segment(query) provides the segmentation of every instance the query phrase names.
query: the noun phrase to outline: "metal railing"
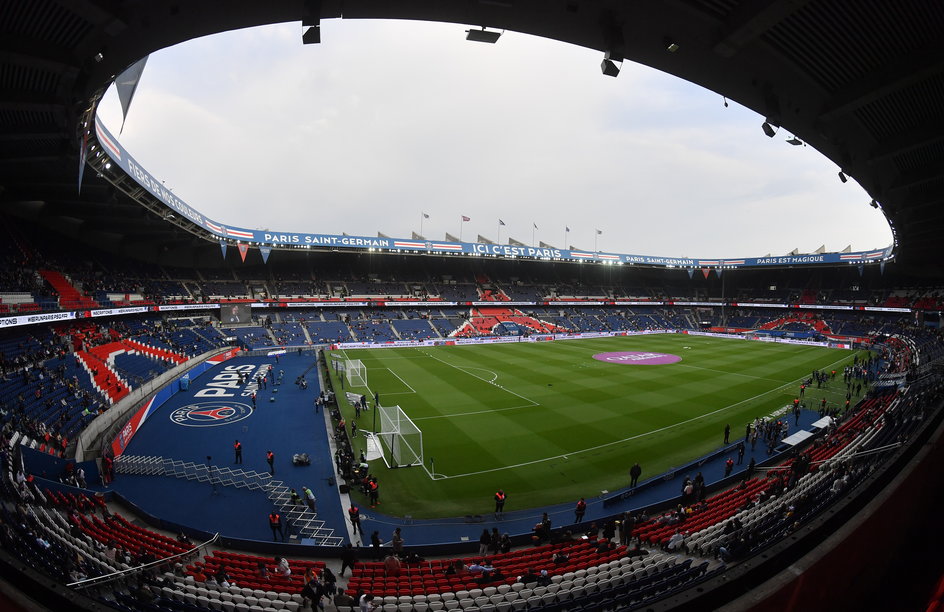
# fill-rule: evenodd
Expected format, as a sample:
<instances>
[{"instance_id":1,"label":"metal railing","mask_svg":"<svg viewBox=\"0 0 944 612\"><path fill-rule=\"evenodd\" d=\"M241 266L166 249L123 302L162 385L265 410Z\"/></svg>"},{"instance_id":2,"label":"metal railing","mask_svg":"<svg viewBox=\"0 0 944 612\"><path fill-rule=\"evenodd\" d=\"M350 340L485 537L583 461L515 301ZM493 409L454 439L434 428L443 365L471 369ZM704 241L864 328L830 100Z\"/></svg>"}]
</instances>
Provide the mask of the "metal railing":
<instances>
[{"instance_id":1,"label":"metal railing","mask_svg":"<svg viewBox=\"0 0 944 612\"><path fill-rule=\"evenodd\" d=\"M209 545L217 541L220 533L216 533L211 539L190 549L190 550L134 567L91 578L69 583L65 586L75 589L82 589L95 586L99 586L119 580L127 576L134 575L152 568L163 566L181 559L195 556Z\"/></svg>"}]
</instances>

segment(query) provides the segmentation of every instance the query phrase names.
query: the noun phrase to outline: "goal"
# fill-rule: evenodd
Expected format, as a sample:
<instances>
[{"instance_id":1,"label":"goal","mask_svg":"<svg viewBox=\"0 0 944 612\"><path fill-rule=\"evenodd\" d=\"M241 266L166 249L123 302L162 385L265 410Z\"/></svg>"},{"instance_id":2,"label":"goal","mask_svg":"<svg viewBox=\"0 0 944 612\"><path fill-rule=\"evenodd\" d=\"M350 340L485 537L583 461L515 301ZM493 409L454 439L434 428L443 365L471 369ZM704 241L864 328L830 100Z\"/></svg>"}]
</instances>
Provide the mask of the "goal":
<instances>
[{"instance_id":1,"label":"goal","mask_svg":"<svg viewBox=\"0 0 944 612\"><path fill-rule=\"evenodd\" d=\"M379 419L379 430L376 434L384 452L384 460L388 467L402 467L418 465L423 465L423 449L422 432L399 406L375 406Z\"/></svg>"},{"instance_id":2,"label":"goal","mask_svg":"<svg viewBox=\"0 0 944 612\"><path fill-rule=\"evenodd\" d=\"M344 369L347 382L349 386L360 387L367 387L367 369L361 361L362 360L346 360L344 363Z\"/></svg>"}]
</instances>

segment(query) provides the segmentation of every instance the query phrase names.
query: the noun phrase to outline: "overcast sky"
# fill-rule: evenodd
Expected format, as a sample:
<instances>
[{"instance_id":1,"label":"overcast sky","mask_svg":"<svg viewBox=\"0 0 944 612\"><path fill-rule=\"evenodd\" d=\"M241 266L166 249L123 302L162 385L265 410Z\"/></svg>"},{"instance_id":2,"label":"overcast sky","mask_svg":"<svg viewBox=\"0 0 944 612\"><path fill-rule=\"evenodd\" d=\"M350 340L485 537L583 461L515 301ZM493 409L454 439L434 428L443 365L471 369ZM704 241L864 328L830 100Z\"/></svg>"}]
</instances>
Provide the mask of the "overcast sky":
<instances>
[{"instance_id":1,"label":"overcast sky","mask_svg":"<svg viewBox=\"0 0 944 612\"><path fill-rule=\"evenodd\" d=\"M302 45L300 23L250 29L196 40L151 55L120 141L139 162L189 204L216 221L247 228L316 233L406 237L421 228L427 238L441 240L447 232L473 242L479 234L493 240L510 237L531 245L532 239L563 248L597 249L612 252L678 257L748 257L813 251L824 243L828 251L873 249L891 244L891 234L881 212L868 206L869 197L857 184L838 181L838 167L811 148L789 146L785 129L771 140L761 132L762 117L711 92L649 68L626 62L615 80L599 73L600 53L508 31L495 46L464 41L464 26L410 22L332 20L323 22L321 45ZM122 120L113 90L101 105L100 116L116 135Z\"/></svg>"}]
</instances>

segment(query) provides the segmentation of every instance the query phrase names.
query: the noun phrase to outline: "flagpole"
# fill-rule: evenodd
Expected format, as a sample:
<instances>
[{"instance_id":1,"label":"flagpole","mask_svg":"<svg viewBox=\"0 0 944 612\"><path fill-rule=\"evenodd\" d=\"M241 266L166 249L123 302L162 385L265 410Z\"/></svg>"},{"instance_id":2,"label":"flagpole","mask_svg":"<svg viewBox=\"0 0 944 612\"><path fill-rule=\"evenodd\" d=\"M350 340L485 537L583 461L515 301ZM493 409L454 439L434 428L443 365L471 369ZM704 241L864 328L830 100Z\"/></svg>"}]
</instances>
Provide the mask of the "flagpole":
<instances>
[{"instance_id":1,"label":"flagpole","mask_svg":"<svg viewBox=\"0 0 944 612\"><path fill-rule=\"evenodd\" d=\"M533 222L532 227L532 247L536 247L535 236L536 226Z\"/></svg>"},{"instance_id":2,"label":"flagpole","mask_svg":"<svg viewBox=\"0 0 944 612\"><path fill-rule=\"evenodd\" d=\"M501 238L500 234L501 230L501 224L500 221L497 227L497 244L501 244Z\"/></svg>"},{"instance_id":3,"label":"flagpole","mask_svg":"<svg viewBox=\"0 0 944 612\"><path fill-rule=\"evenodd\" d=\"M460 224L459 241L462 242L462 233L463 225L464 221L462 216L460 216Z\"/></svg>"},{"instance_id":4,"label":"flagpole","mask_svg":"<svg viewBox=\"0 0 944 612\"><path fill-rule=\"evenodd\" d=\"M595 229L595 233L594 252L597 253L598 251L597 245L598 243L599 230Z\"/></svg>"},{"instance_id":5,"label":"flagpole","mask_svg":"<svg viewBox=\"0 0 944 612\"><path fill-rule=\"evenodd\" d=\"M420 236L423 236L423 226L425 215L425 213L421 212L421 214L420 233L419 231Z\"/></svg>"}]
</instances>

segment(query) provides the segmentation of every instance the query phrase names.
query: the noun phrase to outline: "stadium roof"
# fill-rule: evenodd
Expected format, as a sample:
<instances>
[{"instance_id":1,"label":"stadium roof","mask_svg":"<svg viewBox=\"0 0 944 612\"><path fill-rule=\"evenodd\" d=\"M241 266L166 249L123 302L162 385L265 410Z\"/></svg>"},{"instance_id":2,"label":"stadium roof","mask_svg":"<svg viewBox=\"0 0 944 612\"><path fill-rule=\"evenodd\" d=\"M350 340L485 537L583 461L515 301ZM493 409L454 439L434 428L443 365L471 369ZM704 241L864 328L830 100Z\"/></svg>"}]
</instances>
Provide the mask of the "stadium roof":
<instances>
[{"instance_id":1,"label":"stadium roof","mask_svg":"<svg viewBox=\"0 0 944 612\"><path fill-rule=\"evenodd\" d=\"M938 271L935 255L944 220L937 210L944 201L944 5L937 2L913 0L890 5L882 0L856 2L692 0L634 3L611 0L293 0L275 3L235 0L119 2L100 0L2 0L0 17L0 200L5 209L81 239L122 250L155 253L168 249L214 248L120 195L104 181L88 176L80 197L77 193L80 117L116 74L150 52L199 36L260 24L338 18L367 18L439 21L523 32L586 47L653 67L709 88L752 109L823 153L863 186L889 217L898 243L899 263L911 271Z\"/></svg>"}]
</instances>

